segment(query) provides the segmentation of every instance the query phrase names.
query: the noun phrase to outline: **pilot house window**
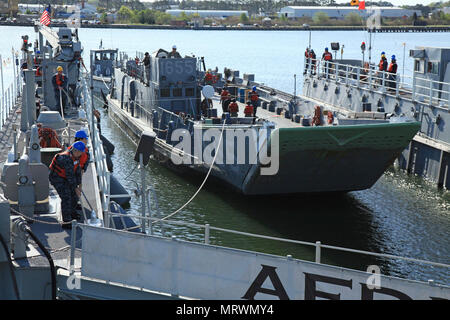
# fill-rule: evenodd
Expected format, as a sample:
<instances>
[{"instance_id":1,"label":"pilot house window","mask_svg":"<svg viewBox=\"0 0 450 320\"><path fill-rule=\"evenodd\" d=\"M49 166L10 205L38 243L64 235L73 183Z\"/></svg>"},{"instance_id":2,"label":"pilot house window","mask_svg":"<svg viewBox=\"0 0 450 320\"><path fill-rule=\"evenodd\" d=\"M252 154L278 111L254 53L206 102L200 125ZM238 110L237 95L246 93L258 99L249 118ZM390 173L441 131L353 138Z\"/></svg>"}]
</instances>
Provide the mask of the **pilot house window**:
<instances>
[{"instance_id":1,"label":"pilot house window","mask_svg":"<svg viewBox=\"0 0 450 320\"><path fill-rule=\"evenodd\" d=\"M430 73L434 74L438 74L438 62L428 61L427 68L427 72Z\"/></svg>"},{"instance_id":2,"label":"pilot house window","mask_svg":"<svg viewBox=\"0 0 450 320\"><path fill-rule=\"evenodd\" d=\"M166 88L167 89L161 89L160 92L160 96L163 97L170 97L170 89Z\"/></svg>"},{"instance_id":3,"label":"pilot house window","mask_svg":"<svg viewBox=\"0 0 450 320\"><path fill-rule=\"evenodd\" d=\"M181 97L182 95L182 88L174 88L173 91L173 96L176 97Z\"/></svg>"},{"instance_id":4,"label":"pilot house window","mask_svg":"<svg viewBox=\"0 0 450 320\"><path fill-rule=\"evenodd\" d=\"M417 72L424 73L425 71L425 61L423 60L415 60L414 70Z\"/></svg>"},{"instance_id":5,"label":"pilot house window","mask_svg":"<svg viewBox=\"0 0 450 320\"><path fill-rule=\"evenodd\" d=\"M185 91L185 95L189 97L195 96L194 95L194 88L186 88Z\"/></svg>"}]
</instances>

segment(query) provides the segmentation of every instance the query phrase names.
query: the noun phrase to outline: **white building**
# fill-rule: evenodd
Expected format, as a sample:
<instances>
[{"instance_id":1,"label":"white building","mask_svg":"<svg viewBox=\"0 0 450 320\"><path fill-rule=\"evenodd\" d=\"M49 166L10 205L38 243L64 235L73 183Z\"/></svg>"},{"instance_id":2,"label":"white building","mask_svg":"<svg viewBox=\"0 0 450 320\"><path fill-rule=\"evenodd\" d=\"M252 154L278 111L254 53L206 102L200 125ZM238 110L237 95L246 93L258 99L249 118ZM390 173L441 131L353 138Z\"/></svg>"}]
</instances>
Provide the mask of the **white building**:
<instances>
[{"instance_id":1,"label":"white building","mask_svg":"<svg viewBox=\"0 0 450 320\"><path fill-rule=\"evenodd\" d=\"M392 18L411 17L416 11L417 16L421 16L421 10L412 10L395 7L366 7L366 10L358 10L357 6L342 7L320 6L287 6L282 8L279 13L279 17L284 16L288 18L298 18L307 17L312 18L318 12L323 12L327 14L329 18L340 19L344 19L349 13L353 12L365 17L370 15L375 12L379 11L382 18Z\"/></svg>"},{"instance_id":2,"label":"white building","mask_svg":"<svg viewBox=\"0 0 450 320\"><path fill-rule=\"evenodd\" d=\"M201 18L218 18L234 16L241 16L242 13L245 13L248 17L248 11L244 11L224 10L194 10L171 9L164 11L167 13L172 15L176 17L180 16L183 11L186 15L198 14Z\"/></svg>"}]
</instances>

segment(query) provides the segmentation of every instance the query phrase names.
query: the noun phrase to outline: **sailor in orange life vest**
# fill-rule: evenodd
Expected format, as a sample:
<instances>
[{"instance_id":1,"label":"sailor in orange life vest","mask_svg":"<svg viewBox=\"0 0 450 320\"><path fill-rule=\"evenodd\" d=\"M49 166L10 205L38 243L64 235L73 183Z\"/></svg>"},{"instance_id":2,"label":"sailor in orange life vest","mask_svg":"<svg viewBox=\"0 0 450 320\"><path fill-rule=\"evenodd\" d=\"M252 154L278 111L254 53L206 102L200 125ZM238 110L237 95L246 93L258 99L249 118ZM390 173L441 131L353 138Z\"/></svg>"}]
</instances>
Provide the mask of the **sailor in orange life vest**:
<instances>
[{"instance_id":1,"label":"sailor in orange life vest","mask_svg":"<svg viewBox=\"0 0 450 320\"><path fill-rule=\"evenodd\" d=\"M205 85L212 85L213 83L213 76L211 72L211 69L208 69L205 75L204 81L205 83Z\"/></svg>"},{"instance_id":2,"label":"sailor in orange life vest","mask_svg":"<svg viewBox=\"0 0 450 320\"><path fill-rule=\"evenodd\" d=\"M310 61L310 69L311 69L310 73L313 75L315 75L316 65L315 67L316 61L316 55L313 49L311 49L309 53Z\"/></svg>"},{"instance_id":3,"label":"sailor in orange life vest","mask_svg":"<svg viewBox=\"0 0 450 320\"><path fill-rule=\"evenodd\" d=\"M253 107L251 103L251 101L247 101L247 104L244 109L244 113L245 117L252 117L253 115L253 111L254 113Z\"/></svg>"},{"instance_id":4,"label":"sailor in orange life vest","mask_svg":"<svg viewBox=\"0 0 450 320\"><path fill-rule=\"evenodd\" d=\"M227 91L228 87L227 84L225 84L221 93L221 101L223 112L228 112L228 108L229 104L231 101L231 96L228 90Z\"/></svg>"},{"instance_id":5,"label":"sailor in orange life vest","mask_svg":"<svg viewBox=\"0 0 450 320\"><path fill-rule=\"evenodd\" d=\"M305 51L305 66L304 73L302 74L306 75L308 70L309 70L310 60L310 54L308 46Z\"/></svg>"},{"instance_id":6,"label":"sailor in orange life vest","mask_svg":"<svg viewBox=\"0 0 450 320\"><path fill-rule=\"evenodd\" d=\"M228 107L229 112L231 117L238 117L239 108L237 102L236 104L236 99L232 99L231 102Z\"/></svg>"},{"instance_id":7,"label":"sailor in orange life vest","mask_svg":"<svg viewBox=\"0 0 450 320\"><path fill-rule=\"evenodd\" d=\"M324 72L327 76L328 78L329 74L331 65L332 58L333 58L331 53L329 52L327 47L326 46L325 51L322 56L322 58L324 61Z\"/></svg>"},{"instance_id":8,"label":"sailor in orange life vest","mask_svg":"<svg viewBox=\"0 0 450 320\"><path fill-rule=\"evenodd\" d=\"M81 193L81 168L83 167L82 156L85 151L86 147L84 143L80 141L76 141L71 148L54 156L50 168L49 180L55 188L59 195L61 200L61 209L63 222L69 222L73 219L79 219L80 215L76 211L77 203ZM63 224L63 228L71 229L71 224Z\"/></svg>"},{"instance_id":9,"label":"sailor in orange life vest","mask_svg":"<svg viewBox=\"0 0 450 320\"><path fill-rule=\"evenodd\" d=\"M86 147L83 154L81 155L80 159L80 163L82 171L82 173L87 171L87 168L89 164L90 159L90 155L89 151L87 147L88 136L86 132L84 130L80 130L75 133L75 137L74 142L80 141L84 143ZM69 150L74 147L71 146L68 148Z\"/></svg>"},{"instance_id":10,"label":"sailor in orange life vest","mask_svg":"<svg viewBox=\"0 0 450 320\"><path fill-rule=\"evenodd\" d=\"M56 111L60 112L61 114L61 109L65 110L64 109L66 104L66 96L68 81L67 77L63 73L63 68L60 66L57 67L57 72L52 78L52 82L54 90L55 96L55 105ZM62 99L62 108L60 104L60 103ZM61 98L60 100L60 96L61 94Z\"/></svg>"},{"instance_id":11,"label":"sailor in orange life vest","mask_svg":"<svg viewBox=\"0 0 450 320\"><path fill-rule=\"evenodd\" d=\"M253 117L256 117L256 113L258 105L258 102L259 96L256 90L256 86L254 86L253 85L252 90L249 94L250 99L253 107Z\"/></svg>"},{"instance_id":12,"label":"sailor in orange life vest","mask_svg":"<svg viewBox=\"0 0 450 320\"><path fill-rule=\"evenodd\" d=\"M396 59L395 55L392 55L391 59L391 63L390 63L388 68L387 71L389 74L389 90L395 90L396 88L396 80L397 66Z\"/></svg>"}]
</instances>

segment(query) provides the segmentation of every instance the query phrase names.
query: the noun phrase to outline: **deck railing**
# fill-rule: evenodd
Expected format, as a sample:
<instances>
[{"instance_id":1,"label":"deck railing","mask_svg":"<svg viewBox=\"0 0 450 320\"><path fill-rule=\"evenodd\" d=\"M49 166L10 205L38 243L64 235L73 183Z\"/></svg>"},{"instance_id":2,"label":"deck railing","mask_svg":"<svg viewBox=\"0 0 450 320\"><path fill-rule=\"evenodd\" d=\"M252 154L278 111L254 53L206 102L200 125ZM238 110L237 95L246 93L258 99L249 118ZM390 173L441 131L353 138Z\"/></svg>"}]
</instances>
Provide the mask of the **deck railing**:
<instances>
[{"instance_id":1,"label":"deck railing","mask_svg":"<svg viewBox=\"0 0 450 320\"><path fill-rule=\"evenodd\" d=\"M338 62L325 61L320 59L314 60L310 60L305 57L304 61L305 65L305 70L312 79L326 79L329 81L344 84L348 86L370 90L378 91L389 96L398 97L416 102L421 102L441 108L450 109L450 83L433 80L417 76L417 72L412 72L412 75L403 75L377 70L377 66L367 64L363 67L355 65L346 64L342 64Z\"/></svg>"},{"instance_id":2,"label":"deck railing","mask_svg":"<svg viewBox=\"0 0 450 320\"><path fill-rule=\"evenodd\" d=\"M379 253L342 247L324 244L320 241L312 242L290 239L276 237L245 232L223 228L215 227L207 223L203 224L190 223L185 221L167 220L159 218L161 214L158 210L157 214L158 218L153 216L151 208L149 206L149 215L145 217L131 214L111 213L111 216L135 218L134 219L147 220L149 225L154 226L160 223L162 227L163 222L166 229L170 225L176 225L195 228L202 229L204 233L204 238L203 242L209 245L211 241L210 237L211 231L215 231L255 238L263 239L308 246L315 250L315 257L314 261L317 263L322 263L322 249L328 249L338 251L389 259L394 260L400 260L437 267L445 268L449 271L450 265L445 263L435 262L421 259L406 257L383 253ZM148 233L153 234L153 229ZM135 227L131 227L130 230L137 228ZM125 231L129 231L128 229L124 229Z\"/></svg>"},{"instance_id":3,"label":"deck railing","mask_svg":"<svg viewBox=\"0 0 450 320\"><path fill-rule=\"evenodd\" d=\"M108 169L105 152L103 147L103 143L100 137L100 133L97 127L97 122L94 115L94 109L91 98L90 86L87 82L88 75L86 74L81 77L82 81L82 101L86 110L87 118L89 122L91 139L93 148L93 152L98 179L99 188L104 222L107 227L109 226L109 212L111 195L110 194L110 173Z\"/></svg>"}]
</instances>

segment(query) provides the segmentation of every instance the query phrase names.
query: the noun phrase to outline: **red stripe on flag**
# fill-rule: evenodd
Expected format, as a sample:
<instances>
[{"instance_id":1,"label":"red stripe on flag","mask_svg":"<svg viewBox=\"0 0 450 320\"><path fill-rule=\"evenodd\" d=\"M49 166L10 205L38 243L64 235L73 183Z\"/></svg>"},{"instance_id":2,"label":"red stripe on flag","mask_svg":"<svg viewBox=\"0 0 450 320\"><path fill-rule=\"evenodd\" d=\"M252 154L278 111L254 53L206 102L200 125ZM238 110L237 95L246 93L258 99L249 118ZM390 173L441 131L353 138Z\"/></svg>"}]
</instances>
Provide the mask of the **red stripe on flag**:
<instances>
[{"instance_id":1,"label":"red stripe on flag","mask_svg":"<svg viewBox=\"0 0 450 320\"><path fill-rule=\"evenodd\" d=\"M46 26L48 26L49 25L51 20L50 21L50 16L48 11L46 10L45 10L42 15L40 19L40 23Z\"/></svg>"}]
</instances>

